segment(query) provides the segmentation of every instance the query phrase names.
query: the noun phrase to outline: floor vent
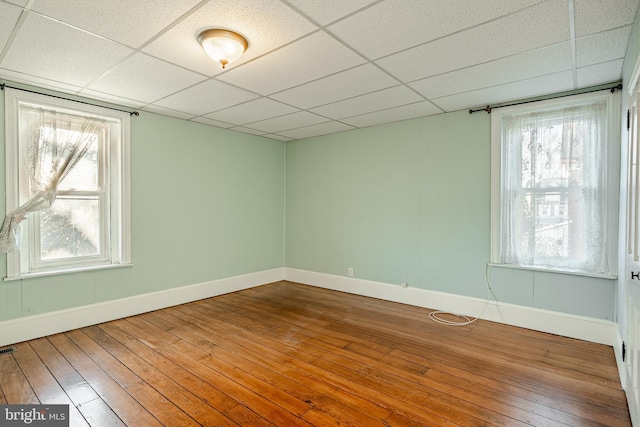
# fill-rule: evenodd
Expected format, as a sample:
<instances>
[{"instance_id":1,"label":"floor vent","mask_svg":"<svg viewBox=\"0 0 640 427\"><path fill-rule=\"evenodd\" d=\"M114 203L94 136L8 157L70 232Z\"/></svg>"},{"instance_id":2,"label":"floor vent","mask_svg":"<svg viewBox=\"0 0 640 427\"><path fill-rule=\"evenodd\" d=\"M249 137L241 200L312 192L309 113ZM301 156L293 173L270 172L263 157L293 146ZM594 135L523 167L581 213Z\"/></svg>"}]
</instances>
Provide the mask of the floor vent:
<instances>
[{"instance_id":1,"label":"floor vent","mask_svg":"<svg viewBox=\"0 0 640 427\"><path fill-rule=\"evenodd\" d=\"M10 347L0 348L0 355L11 353L16 351L18 350L14 347L12 346Z\"/></svg>"}]
</instances>

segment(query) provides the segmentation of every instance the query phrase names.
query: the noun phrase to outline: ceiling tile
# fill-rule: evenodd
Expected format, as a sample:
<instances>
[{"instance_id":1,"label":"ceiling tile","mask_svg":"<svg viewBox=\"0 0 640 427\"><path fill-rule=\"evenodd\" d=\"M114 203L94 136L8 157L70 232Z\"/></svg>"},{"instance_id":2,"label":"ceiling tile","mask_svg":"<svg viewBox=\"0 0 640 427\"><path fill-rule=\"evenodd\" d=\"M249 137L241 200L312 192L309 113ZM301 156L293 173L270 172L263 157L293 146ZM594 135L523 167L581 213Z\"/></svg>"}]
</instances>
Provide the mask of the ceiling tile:
<instances>
[{"instance_id":1,"label":"ceiling tile","mask_svg":"<svg viewBox=\"0 0 640 427\"><path fill-rule=\"evenodd\" d=\"M92 89L149 103L169 95L206 79L207 77L184 69L177 66L141 53L137 53L121 62L113 69L89 85L89 89Z\"/></svg>"},{"instance_id":2,"label":"ceiling tile","mask_svg":"<svg viewBox=\"0 0 640 427\"><path fill-rule=\"evenodd\" d=\"M609 82L616 82L621 80L622 75L623 59L611 61L597 64L580 68L577 69L577 73L578 87L588 87L598 85Z\"/></svg>"},{"instance_id":3,"label":"ceiling tile","mask_svg":"<svg viewBox=\"0 0 640 427\"><path fill-rule=\"evenodd\" d=\"M337 72L363 63L364 59L323 32L317 32L288 45L268 55L233 69L219 76L220 80L244 87L263 95L269 95Z\"/></svg>"},{"instance_id":4,"label":"ceiling tile","mask_svg":"<svg viewBox=\"0 0 640 427\"><path fill-rule=\"evenodd\" d=\"M232 69L243 63L280 47L317 29L316 27L297 13L279 1L231 0L218 0L208 3L191 16L181 22L144 48L145 52L193 70L210 75L221 73L223 69L206 55L197 40L198 34L205 29L217 27L231 29L247 38L249 47L240 60L228 67Z\"/></svg>"},{"instance_id":5,"label":"ceiling tile","mask_svg":"<svg viewBox=\"0 0 640 427\"><path fill-rule=\"evenodd\" d=\"M18 7L14 6L10 4L0 2L0 53L2 52L14 29L17 23L21 13L22 9Z\"/></svg>"},{"instance_id":6,"label":"ceiling tile","mask_svg":"<svg viewBox=\"0 0 640 427\"><path fill-rule=\"evenodd\" d=\"M292 105L305 109L337 101L390 87L398 84L398 81L383 71L371 64L366 64L308 83L270 96L273 98Z\"/></svg>"},{"instance_id":7,"label":"ceiling tile","mask_svg":"<svg viewBox=\"0 0 640 427\"><path fill-rule=\"evenodd\" d=\"M249 123L263 120L291 113L298 111L298 109L267 98L262 98L244 103L222 110L206 115L209 118L239 125L243 125Z\"/></svg>"},{"instance_id":8,"label":"ceiling tile","mask_svg":"<svg viewBox=\"0 0 640 427\"><path fill-rule=\"evenodd\" d=\"M31 75L2 68L0 68L0 78L10 80L14 82L38 86L44 88L61 91L67 93L74 93L80 90L81 86L72 85Z\"/></svg>"},{"instance_id":9,"label":"ceiling tile","mask_svg":"<svg viewBox=\"0 0 640 427\"><path fill-rule=\"evenodd\" d=\"M557 73L548 75L492 87L467 92L432 100L434 103L448 112L482 107L493 104L510 102L547 94L573 90L573 76L571 71Z\"/></svg>"},{"instance_id":10,"label":"ceiling tile","mask_svg":"<svg viewBox=\"0 0 640 427\"><path fill-rule=\"evenodd\" d=\"M203 115L259 97L252 93L215 80L208 80L154 103L160 106L196 115Z\"/></svg>"},{"instance_id":11,"label":"ceiling tile","mask_svg":"<svg viewBox=\"0 0 640 427\"><path fill-rule=\"evenodd\" d=\"M376 2L378 0L351 0L347 1L341 0L325 0L321 1L313 0L284 0L288 3L292 5L314 21L321 25L326 25L344 16L352 13L368 5Z\"/></svg>"},{"instance_id":12,"label":"ceiling tile","mask_svg":"<svg viewBox=\"0 0 640 427\"><path fill-rule=\"evenodd\" d=\"M10 3L12 3L23 7L26 6L29 0L5 0L8 1Z\"/></svg>"},{"instance_id":13,"label":"ceiling tile","mask_svg":"<svg viewBox=\"0 0 640 427\"><path fill-rule=\"evenodd\" d=\"M187 120L194 118L194 115L166 108L153 105L146 105L142 110L158 114L177 118Z\"/></svg>"},{"instance_id":14,"label":"ceiling tile","mask_svg":"<svg viewBox=\"0 0 640 427\"><path fill-rule=\"evenodd\" d=\"M228 128L233 127L233 124L218 121L206 118L207 117L196 117L192 119L191 120L191 121L222 128Z\"/></svg>"},{"instance_id":15,"label":"ceiling tile","mask_svg":"<svg viewBox=\"0 0 640 427\"><path fill-rule=\"evenodd\" d=\"M566 2L562 0L552 0L505 17L400 53L378 60L377 63L404 82L408 82L512 55L569 40L568 15Z\"/></svg>"},{"instance_id":16,"label":"ceiling tile","mask_svg":"<svg viewBox=\"0 0 640 427\"><path fill-rule=\"evenodd\" d=\"M562 71L570 70L572 65L570 43L567 42L535 50L470 67L454 71L414 82L409 85L427 98L431 99L498 85Z\"/></svg>"},{"instance_id":17,"label":"ceiling tile","mask_svg":"<svg viewBox=\"0 0 640 427\"><path fill-rule=\"evenodd\" d=\"M279 132L279 134L293 139L299 139L306 138L349 130L354 129L354 127L343 123L333 121L304 127L287 131Z\"/></svg>"},{"instance_id":18,"label":"ceiling tile","mask_svg":"<svg viewBox=\"0 0 640 427\"><path fill-rule=\"evenodd\" d=\"M324 122L328 121L326 118L313 114L309 112L301 111L289 115L281 116L250 124L250 128L270 133L279 133L283 131Z\"/></svg>"},{"instance_id":19,"label":"ceiling tile","mask_svg":"<svg viewBox=\"0 0 640 427\"><path fill-rule=\"evenodd\" d=\"M394 87L375 92L315 108L310 111L334 119L340 119L372 112L379 110L384 110L404 104L418 102L424 100L421 96L405 86Z\"/></svg>"},{"instance_id":20,"label":"ceiling tile","mask_svg":"<svg viewBox=\"0 0 640 427\"><path fill-rule=\"evenodd\" d=\"M294 139L275 134L265 134L260 136L284 142L291 141Z\"/></svg>"},{"instance_id":21,"label":"ceiling tile","mask_svg":"<svg viewBox=\"0 0 640 427\"><path fill-rule=\"evenodd\" d=\"M239 132L251 134L260 136L265 134L265 132L253 129L240 126L236 127L231 128L231 129Z\"/></svg>"},{"instance_id":22,"label":"ceiling tile","mask_svg":"<svg viewBox=\"0 0 640 427\"><path fill-rule=\"evenodd\" d=\"M145 105L145 103L127 98L97 91L85 89L78 92L79 95L93 99L103 101L130 108L139 109Z\"/></svg>"},{"instance_id":23,"label":"ceiling tile","mask_svg":"<svg viewBox=\"0 0 640 427\"><path fill-rule=\"evenodd\" d=\"M625 57L626 49L631 32L631 26L627 26L591 35L576 39L576 61L577 67L582 67L602 62L605 62Z\"/></svg>"},{"instance_id":24,"label":"ceiling tile","mask_svg":"<svg viewBox=\"0 0 640 427\"><path fill-rule=\"evenodd\" d=\"M388 123L420 117L442 113L442 111L431 103L426 101L416 103L397 107L385 110L348 118L341 121L360 128L374 125L382 123Z\"/></svg>"},{"instance_id":25,"label":"ceiling tile","mask_svg":"<svg viewBox=\"0 0 640 427\"><path fill-rule=\"evenodd\" d=\"M200 0L141 0L131 1L121 0L99 1L91 2L90 7L91 12L87 14L87 7L81 7L76 0L36 0L31 9L37 12L96 34L128 45L137 48L197 4Z\"/></svg>"},{"instance_id":26,"label":"ceiling tile","mask_svg":"<svg viewBox=\"0 0 640 427\"><path fill-rule=\"evenodd\" d=\"M97 77L114 64L133 51L121 45L76 29L33 13L29 13L19 31L0 66L9 69L20 72L79 86L84 86ZM41 36L46 33L46 37Z\"/></svg>"},{"instance_id":27,"label":"ceiling tile","mask_svg":"<svg viewBox=\"0 0 640 427\"><path fill-rule=\"evenodd\" d=\"M622 25L629 25L633 24L639 1L637 0L574 0L575 27L576 37L580 37L598 32L616 28Z\"/></svg>"},{"instance_id":28,"label":"ceiling tile","mask_svg":"<svg viewBox=\"0 0 640 427\"><path fill-rule=\"evenodd\" d=\"M386 0L328 27L328 29L345 42L363 53L370 59L379 58L444 36L484 22L492 20L541 1L539 0L517 0L513 1L495 0L476 1L460 0L449 0L445 2L438 0Z\"/></svg>"}]
</instances>

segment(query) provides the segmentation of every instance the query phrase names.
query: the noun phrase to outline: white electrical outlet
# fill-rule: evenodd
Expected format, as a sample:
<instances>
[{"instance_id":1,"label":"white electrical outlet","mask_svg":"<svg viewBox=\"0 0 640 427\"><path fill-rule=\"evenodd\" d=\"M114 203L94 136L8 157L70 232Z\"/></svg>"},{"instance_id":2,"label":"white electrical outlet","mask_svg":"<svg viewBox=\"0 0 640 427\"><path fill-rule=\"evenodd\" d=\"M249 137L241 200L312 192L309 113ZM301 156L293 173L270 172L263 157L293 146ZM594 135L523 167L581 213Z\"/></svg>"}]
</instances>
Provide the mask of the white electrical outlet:
<instances>
[{"instance_id":1,"label":"white electrical outlet","mask_svg":"<svg viewBox=\"0 0 640 427\"><path fill-rule=\"evenodd\" d=\"M409 286L408 283L404 282L400 283L400 286L403 288L407 288Z\"/></svg>"},{"instance_id":2,"label":"white electrical outlet","mask_svg":"<svg viewBox=\"0 0 640 427\"><path fill-rule=\"evenodd\" d=\"M348 275L349 277L353 277L354 273L353 268L348 268Z\"/></svg>"}]
</instances>

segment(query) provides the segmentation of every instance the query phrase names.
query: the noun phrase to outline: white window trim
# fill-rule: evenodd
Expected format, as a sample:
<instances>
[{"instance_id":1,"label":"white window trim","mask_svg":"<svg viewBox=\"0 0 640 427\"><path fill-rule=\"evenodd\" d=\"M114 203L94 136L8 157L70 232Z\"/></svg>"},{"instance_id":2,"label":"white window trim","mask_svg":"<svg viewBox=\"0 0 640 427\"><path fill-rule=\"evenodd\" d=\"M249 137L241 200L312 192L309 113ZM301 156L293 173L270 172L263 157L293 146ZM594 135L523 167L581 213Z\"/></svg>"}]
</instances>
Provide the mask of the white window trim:
<instances>
[{"instance_id":1,"label":"white window trim","mask_svg":"<svg viewBox=\"0 0 640 427\"><path fill-rule=\"evenodd\" d=\"M6 166L5 170L6 180L6 212L11 212L19 207L19 160L18 156L19 116L19 103L24 102L47 106L63 111L67 110L99 116L120 121L120 144L111 148L111 167L116 169L119 182L117 192L114 196L119 203L112 204L112 209L118 209L115 213L120 220L111 223L112 242L115 255L110 262L101 264L55 267L50 269L27 272L21 271L21 250L12 251L7 254L7 277L3 280L13 280L32 277L39 277L74 272L87 271L108 268L131 266L130 168L130 115L127 113L91 105L77 103L72 101L29 92L5 88L5 134ZM26 225L23 229L23 236L28 233ZM108 141L107 145L112 145L112 141Z\"/></svg>"},{"instance_id":2,"label":"white window trim","mask_svg":"<svg viewBox=\"0 0 640 427\"><path fill-rule=\"evenodd\" d=\"M626 240L627 255L631 256L634 262L640 261L640 235L639 231L640 217L638 213L640 206L640 195L639 188L640 177L638 167L638 162L640 154L638 136L638 124L640 124L640 58L635 66L629 89L628 111L627 148L627 202L626 221L627 221Z\"/></svg>"},{"instance_id":3,"label":"white window trim","mask_svg":"<svg viewBox=\"0 0 640 427\"><path fill-rule=\"evenodd\" d=\"M607 101L608 121L607 137L608 135L607 154L609 164L607 170L607 179L611 188L608 194L607 211L607 226L612 230L617 230L618 222L618 188L620 168L620 100L619 91L606 93L601 91L545 100L491 110L491 201L490 266L545 272L549 272L601 278L617 279L615 269L612 274L601 274L578 271L556 269L514 264L506 264L501 261L501 235L502 231L501 216L502 154L502 120L503 116L571 106L605 100ZM617 242L615 238L609 240L607 249L611 259L610 264L613 269L617 267ZM617 237L617 232L611 235Z\"/></svg>"}]
</instances>

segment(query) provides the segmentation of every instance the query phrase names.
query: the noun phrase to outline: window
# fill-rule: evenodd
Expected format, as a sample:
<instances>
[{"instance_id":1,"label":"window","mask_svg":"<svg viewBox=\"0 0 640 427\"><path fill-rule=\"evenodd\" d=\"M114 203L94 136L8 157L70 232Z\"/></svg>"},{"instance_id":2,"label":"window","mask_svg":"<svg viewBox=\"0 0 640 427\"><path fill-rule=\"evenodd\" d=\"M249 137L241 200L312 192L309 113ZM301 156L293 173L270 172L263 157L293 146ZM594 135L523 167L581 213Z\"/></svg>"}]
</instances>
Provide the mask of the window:
<instances>
[{"instance_id":1,"label":"window","mask_svg":"<svg viewBox=\"0 0 640 427\"><path fill-rule=\"evenodd\" d=\"M581 95L503 108L492 112L492 264L508 266L548 270L600 276L614 276L616 268L618 153L616 144L619 125L617 95L600 93Z\"/></svg>"},{"instance_id":2,"label":"window","mask_svg":"<svg viewBox=\"0 0 640 427\"><path fill-rule=\"evenodd\" d=\"M128 142L129 114L16 90L6 89L7 211L6 224L14 213L19 223L22 216L21 234L16 234L18 248L7 253L7 278L14 278L125 265L130 263Z\"/></svg>"}]
</instances>

